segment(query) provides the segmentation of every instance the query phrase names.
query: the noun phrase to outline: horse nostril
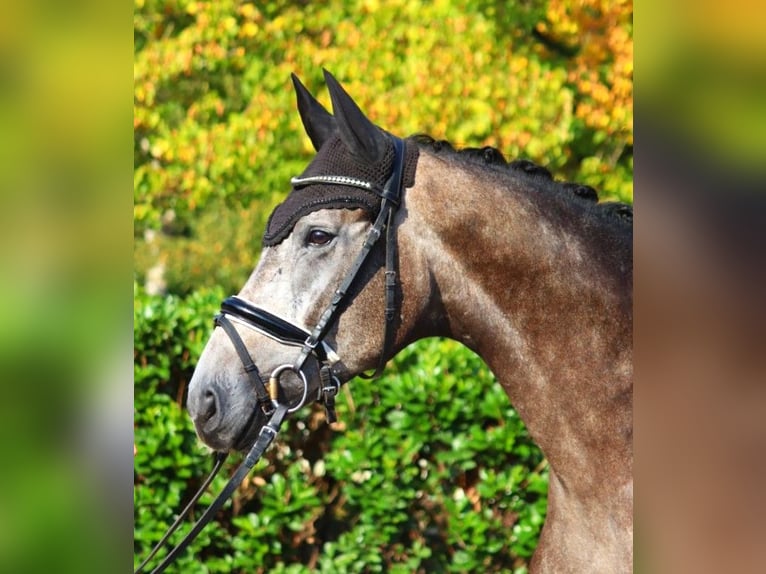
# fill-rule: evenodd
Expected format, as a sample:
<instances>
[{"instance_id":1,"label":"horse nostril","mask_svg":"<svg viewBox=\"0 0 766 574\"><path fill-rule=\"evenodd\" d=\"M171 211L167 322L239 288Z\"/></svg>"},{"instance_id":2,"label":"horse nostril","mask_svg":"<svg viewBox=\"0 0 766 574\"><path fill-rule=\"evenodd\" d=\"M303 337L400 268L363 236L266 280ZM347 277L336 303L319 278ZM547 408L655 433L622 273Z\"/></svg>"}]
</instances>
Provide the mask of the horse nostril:
<instances>
[{"instance_id":1,"label":"horse nostril","mask_svg":"<svg viewBox=\"0 0 766 574\"><path fill-rule=\"evenodd\" d=\"M204 393L202 401L202 407L199 418L203 421L208 421L215 416L217 409L217 401L215 393L213 391L208 389Z\"/></svg>"}]
</instances>

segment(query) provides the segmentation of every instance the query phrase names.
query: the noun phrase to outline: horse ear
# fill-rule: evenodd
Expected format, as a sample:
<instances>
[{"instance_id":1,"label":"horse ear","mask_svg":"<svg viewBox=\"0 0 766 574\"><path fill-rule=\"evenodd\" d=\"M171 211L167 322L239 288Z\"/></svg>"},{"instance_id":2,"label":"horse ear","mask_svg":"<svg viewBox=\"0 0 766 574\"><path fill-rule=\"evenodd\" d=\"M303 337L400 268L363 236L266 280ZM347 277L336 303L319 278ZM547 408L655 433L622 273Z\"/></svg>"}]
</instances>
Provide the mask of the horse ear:
<instances>
[{"instance_id":1,"label":"horse ear","mask_svg":"<svg viewBox=\"0 0 766 574\"><path fill-rule=\"evenodd\" d=\"M385 155L389 144L388 139L384 133L368 119L357 105L339 83L327 70L323 70L325 78L331 98L333 108L341 139L352 154L362 158L371 163L375 163Z\"/></svg>"},{"instance_id":2,"label":"horse ear","mask_svg":"<svg viewBox=\"0 0 766 574\"><path fill-rule=\"evenodd\" d=\"M298 110L305 130L317 152L323 144L337 129L337 124L334 117L325 109L319 101L315 99L294 73L291 76L294 86L296 94Z\"/></svg>"}]
</instances>

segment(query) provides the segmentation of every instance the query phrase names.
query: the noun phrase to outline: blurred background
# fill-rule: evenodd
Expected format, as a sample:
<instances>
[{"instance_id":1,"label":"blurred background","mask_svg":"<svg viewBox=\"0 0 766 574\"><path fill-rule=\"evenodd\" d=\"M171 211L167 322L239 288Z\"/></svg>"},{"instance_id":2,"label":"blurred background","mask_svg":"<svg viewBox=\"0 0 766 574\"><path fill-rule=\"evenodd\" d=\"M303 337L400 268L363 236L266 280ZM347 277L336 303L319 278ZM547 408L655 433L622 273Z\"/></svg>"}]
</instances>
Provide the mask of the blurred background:
<instances>
[{"instance_id":1,"label":"blurred background","mask_svg":"<svg viewBox=\"0 0 766 574\"><path fill-rule=\"evenodd\" d=\"M760 25L766 15L760 3L738 1L725 5L714 2L657 2L649 0L636 11L636 124L640 144L637 150L634 325L635 363L635 510L637 570L648 572L759 572L766 558L764 517L766 502L761 485L766 484L766 315L766 176L766 39Z\"/></svg>"},{"instance_id":2,"label":"blurred background","mask_svg":"<svg viewBox=\"0 0 766 574\"><path fill-rule=\"evenodd\" d=\"M496 145L510 158L523 156L548 165L556 176L594 185L604 197L632 201L632 148L633 22L639 32L637 57L640 146L636 199L636 572L755 572L764 559L763 530L766 437L764 383L764 149L765 127L763 9L758 3L647 2L633 15L633 4L576 2L357 3L322 6L285 3L85 2L65 5L42 1L4 6L0 27L0 187L2 194L2 367L0 509L0 570L11 572L106 572L127 570L136 547L131 540L135 486L144 479L139 445L134 468L133 443L153 435L134 408L132 380L142 382L140 348L130 353L131 332L178 333L141 326L136 313L213 308L220 295L236 289L256 259L263 217L287 190L285 181L306 163L311 154L293 108L288 73L296 71L324 103L320 67L331 69L377 123L401 135L422 131L460 145ZM179 398L157 388L159 418L170 423L161 448L186 448L193 462L178 477L192 482L203 455L191 441ZM474 506L479 478L490 498L515 479L504 475L493 485L459 461L444 461L464 474L440 502L458 514ZM546 468L530 449L526 491L533 514ZM472 372L474 361L435 342L431 360ZM187 347L201 344L210 314L195 313L181 321L200 320ZM468 543L496 527L478 511ZM516 534L516 559L495 570L523 568L525 539ZM432 559L422 542L407 555L416 565ZM284 469L286 480L297 481L306 464L289 464ZM486 407L490 417L511 416L507 403ZM494 560L491 547L482 554L460 553L460 560ZM270 493L285 494L262 467L253 476L270 481ZM350 541L322 549L331 559L352 546ZM488 374L477 366L475 377L492 389ZM513 426L513 443L523 442L522 426ZM180 371L185 378L194 361L189 353ZM217 236L210 229L216 213L221 219ZM266 550L272 558L283 550L278 544ZM307 413L304 428L319 429ZM161 363L153 381L166 380ZM175 505L182 491L163 501ZM133 210L128 189L133 174ZM501 519L518 512L505 507Z\"/></svg>"}]
</instances>

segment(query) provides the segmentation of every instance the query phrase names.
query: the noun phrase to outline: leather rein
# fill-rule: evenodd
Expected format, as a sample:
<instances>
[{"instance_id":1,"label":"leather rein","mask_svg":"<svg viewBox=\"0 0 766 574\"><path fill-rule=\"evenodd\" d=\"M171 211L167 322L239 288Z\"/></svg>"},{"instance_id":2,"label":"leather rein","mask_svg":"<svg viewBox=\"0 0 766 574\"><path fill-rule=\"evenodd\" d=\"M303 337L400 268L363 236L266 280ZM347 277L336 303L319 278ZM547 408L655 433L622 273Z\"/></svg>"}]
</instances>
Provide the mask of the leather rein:
<instances>
[{"instance_id":1,"label":"leather rein","mask_svg":"<svg viewBox=\"0 0 766 574\"><path fill-rule=\"evenodd\" d=\"M247 455L220 493L195 523L185 537L169 551L161 563L152 570L152 574L160 574L185 550L233 493L277 435L287 414L297 411L307 402L309 384L303 369L308 356L314 356L319 363L320 383L316 399L324 404L328 422L336 421L335 398L342 384L332 372L332 366L340 361L337 354L324 339L339 317L350 290L373 249L385 232L385 315L383 347L378 366L372 375L361 375L366 378L376 378L383 370L395 333L397 270L397 247L394 226L394 216L401 202L405 154L404 140L390 135L394 147L394 161L391 175L381 190L368 181L335 175L292 178L291 183L296 187L317 184L331 184L358 187L375 192L381 199L380 210L355 261L311 332L273 314L237 296L230 296L222 302L220 313L215 316L215 325L222 327L230 339L254 388L258 404L269 420L261 429L257 438ZM252 329L282 344L300 348L295 362L281 365L273 370L266 384L233 323ZM139 574L178 528L218 473L227 457L227 453L217 452L214 456L214 466L210 474L157 544L134 572ZM280 401L280 375L289 371L298 376L304 386L300 401L289 405ZM242 431L249 430L249 422Z\"/></svg>"}]
</instances>

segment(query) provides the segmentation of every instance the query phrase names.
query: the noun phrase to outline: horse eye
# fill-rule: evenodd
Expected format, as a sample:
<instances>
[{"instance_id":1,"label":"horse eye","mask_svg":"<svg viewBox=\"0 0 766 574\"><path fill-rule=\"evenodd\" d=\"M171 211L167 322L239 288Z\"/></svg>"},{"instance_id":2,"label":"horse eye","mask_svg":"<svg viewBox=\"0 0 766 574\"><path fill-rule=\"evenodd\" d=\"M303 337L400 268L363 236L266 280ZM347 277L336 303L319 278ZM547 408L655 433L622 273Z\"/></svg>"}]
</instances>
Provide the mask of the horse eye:
<instances>
[{"instance_id":1,"label":"horse eye","mask_svg":"<svg viewBox=\"0 0 766 574\"><path fill-rule=\"evenodd\" d=\"M327 245L334 237L333 235L325 231L317 229L313 229L315 230L311 230L308 236L307 241L309 245L320 246Z\"/></svg>"}]
</instances>

